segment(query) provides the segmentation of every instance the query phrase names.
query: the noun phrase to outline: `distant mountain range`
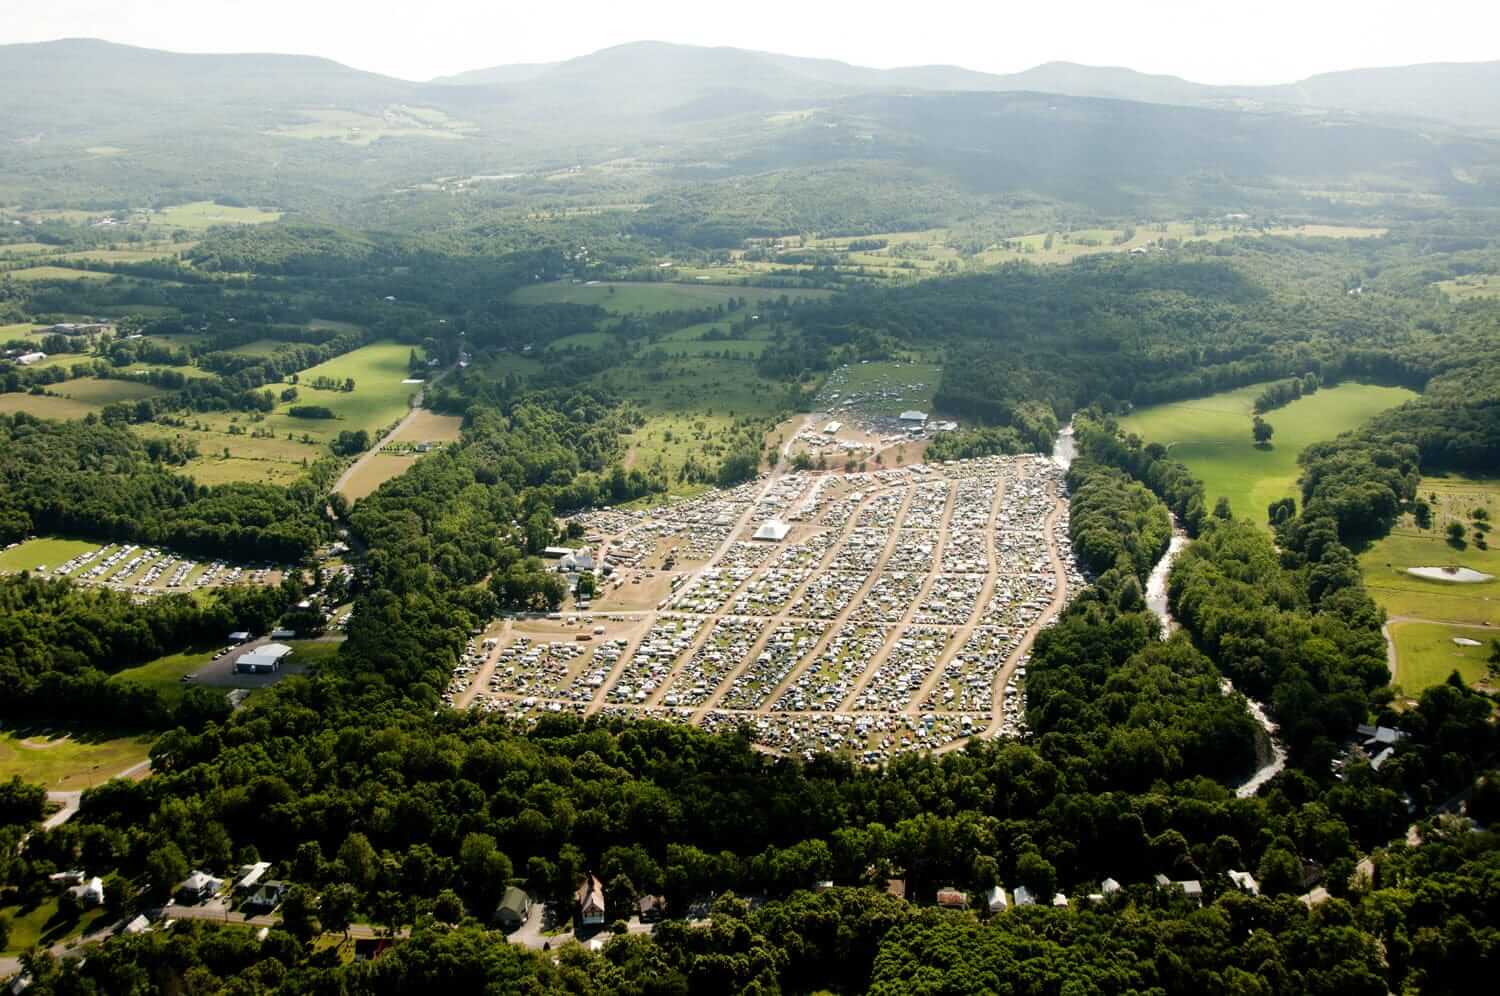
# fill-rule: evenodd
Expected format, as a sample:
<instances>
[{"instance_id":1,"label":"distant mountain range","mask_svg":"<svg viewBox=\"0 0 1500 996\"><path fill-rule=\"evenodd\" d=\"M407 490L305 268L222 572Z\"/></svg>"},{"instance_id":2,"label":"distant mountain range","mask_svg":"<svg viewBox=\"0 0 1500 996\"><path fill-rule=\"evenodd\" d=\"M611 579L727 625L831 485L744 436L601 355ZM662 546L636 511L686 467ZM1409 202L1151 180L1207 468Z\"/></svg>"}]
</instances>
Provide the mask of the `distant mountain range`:
<instances>
[{"instance_id":1,"label":"distant mountain range","mask_svg":"<svg viewBox=\"0 0 1500 996\"><path fill-rule=\"evenodd\" d=\"M1100 209L1139 210L1162 195L1183 212L1239 203L1248 188L1274 200L1290 188L1322 192L1377 182L1423 196L1500 197L1500 63L1335 72L1282 87L1219 88L1122 69L1051 63L1004 77L943 65L884 70L745 50L644 42L619 46L560 63L500 66L426 82L410 82L307 56L176 54L85 39L0 47L0 204L19 200L118 203L224 195L303 209L407 189L431 189L447 176L535 174L593 164L600 188L645 191L791 170L781 200L821 182L819 197L868 196L878 176L895 204L914 183L951 218L971 195L1023 192ZM861 181L830 183L829 168L844 170Z\"/></svg>"},{"instance_id":2,"label":"distant mountain range","mask_svg":"<svg viewBox=\"0 0 1500 996\"><path fill-rule=\"evenodd\" d=\"M732 48L712 48L645 41L618 46L562 62L498 66L439 78L431 82L445 85L514 87L526 93L542 89L596 98L624 93L631 106L666 110L671 104L697 101L715 90L751 92L765 100L902 90L941 91L1027 91L1228 109L1339 110L1364 114L1430 118L1471 127L1500 128L1500 62L1430 64L1330 72L1288 84L1264 86L1220 86L1195 83L1175 76L1144 74L1131 69L1051 62L1017 73L998 75L945 65L876 70L827 59L804 58Z\"/></svg>"}]
</instances>

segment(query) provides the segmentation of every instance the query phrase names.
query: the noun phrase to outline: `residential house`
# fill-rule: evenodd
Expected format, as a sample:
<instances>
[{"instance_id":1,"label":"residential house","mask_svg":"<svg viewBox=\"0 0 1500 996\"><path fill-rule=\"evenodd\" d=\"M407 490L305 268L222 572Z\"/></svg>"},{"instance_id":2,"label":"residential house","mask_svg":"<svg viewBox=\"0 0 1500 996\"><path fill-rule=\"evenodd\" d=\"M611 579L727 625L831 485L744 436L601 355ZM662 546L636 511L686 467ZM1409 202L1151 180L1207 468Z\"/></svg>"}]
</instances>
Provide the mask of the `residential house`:
<instances>
[{"instance_id":1,"label":"residential house","mask_svg":"<svg viewBox=\"0 0 1500 996\"><path fill-rule=\"evenodd\" d=\"M517 929L527 921L532 903L530 896L524 890L511 885L506 890L495 915L495 920L503 930L510 931Z\"/></svg>"},{"instance_id":2,"label":"residential house","mask_svg":"<svg viewBox=\"0 0 1500 996\"><path fill-rule=\"evenodd\" d=\"M639 917L642 923L653 923L666 917L667 905L665 897L657 895L648 895L640 898L638 902Z\"/></svg>"},{"instance_id":3,"label":"residential house","mask_svg":"<svg viewBox=\"0 0 1500 996\"><path fill-rule=\"evenodd\" d=\"M579 921L583 926L598 926L605 924L606 914L605 896L602 884L596 875L588 874L579 888L577 896Z\"/></svg>"},{"instance_id":4,"label":"residential house","mask_svg":"<svg viewBox=\"0 0 1500 996\"><path fill-rule=\"evenodd\" d=\"M987 896L987 907L990 913L997 913L1003 911L1008 908L1009 904L1006 895L1005 890L1001 886L996 886L991 888Z\"/></svg>"},{"instance_id":5,"label":"residential house","mask_svg":"<svg viewBox=\"0 0 1500 996\"><path fill-rule=\"evenodd\" d=\"M938 889L936 896L937 905L944 909L964 909L968 907L968 895L962 891L952 887Z\"/></svg>"}]
</instances>

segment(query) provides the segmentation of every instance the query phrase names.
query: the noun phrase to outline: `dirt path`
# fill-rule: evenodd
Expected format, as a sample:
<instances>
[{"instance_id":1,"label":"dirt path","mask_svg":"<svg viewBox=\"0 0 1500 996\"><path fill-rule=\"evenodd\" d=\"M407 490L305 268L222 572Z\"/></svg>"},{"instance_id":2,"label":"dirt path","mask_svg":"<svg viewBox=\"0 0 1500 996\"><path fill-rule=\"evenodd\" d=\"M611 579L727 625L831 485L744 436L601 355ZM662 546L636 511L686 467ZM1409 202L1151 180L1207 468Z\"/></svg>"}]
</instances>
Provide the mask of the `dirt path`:
<instances>
[{"instance_id":1,"label":"dirt path","mask_svg":"<svg viewBox=\"0 0 1500 996\"><path fill-rule=\"evenodd\" d=\"M921 711L921 704L931 696L935 687L943 678L948 664L973 635L988 609L999 574L1000 566L996 550L995 537L999 512L1006 490L1004 478L999 478L996 482L990 510L985 528L986 575L974 608L965 624L958 628L938 658L932 672L914 695L904 712L915 715ZM948 519L944 520L944 533L948 530ZM941 561L937 565L940 572Z\"/></svg>"},{"instance_id":2,"label":"dirt path","mask_svg":"<svg viewBox=\"0 0 1500 996\"><path fill-rule=\"evenodd\" d=\"M383 443L393 438L413 420L421 410L426 391L430 386L434 386L456 367L450 367L440 373L429 382L421 387L410 399L408 412L391 430L372 442L371 446L352 464L343 472L332 488L331 492L341 493L350 479L368 462L378 454Z\"/></svg>"}]
</instances>

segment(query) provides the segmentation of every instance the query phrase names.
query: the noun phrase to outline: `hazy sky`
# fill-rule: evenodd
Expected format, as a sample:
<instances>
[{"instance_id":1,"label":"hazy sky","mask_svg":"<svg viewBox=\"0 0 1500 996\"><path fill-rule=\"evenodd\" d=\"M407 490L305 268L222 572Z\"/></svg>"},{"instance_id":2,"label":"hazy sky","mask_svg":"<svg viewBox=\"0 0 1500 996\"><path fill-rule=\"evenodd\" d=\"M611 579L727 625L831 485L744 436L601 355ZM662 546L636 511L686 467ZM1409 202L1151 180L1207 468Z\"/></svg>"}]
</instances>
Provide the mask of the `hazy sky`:
<instances>
[{"instance_id":1,"label":"hazy sky","mask_svg":"<svg viewBox=\"0 0 1500 996\"><path fill-rule=\"evenodd\" d=\"M627 41L646 39L741 47L829 58L879 67L947 62L994 73L1016 71L1050 59L1127 67L1210 83L1282 83L1327 70L1433 61L1500 60L1500 4L1489 0L1262 0L1233 4L1199 0L1080 0L1038 3L1033 0L738 0L398 0L1 0L0 43L83 36L180 51L271 51L322 55L361 68L415 80L503 63L559 60Z\"/></svg>"}]
</instances>

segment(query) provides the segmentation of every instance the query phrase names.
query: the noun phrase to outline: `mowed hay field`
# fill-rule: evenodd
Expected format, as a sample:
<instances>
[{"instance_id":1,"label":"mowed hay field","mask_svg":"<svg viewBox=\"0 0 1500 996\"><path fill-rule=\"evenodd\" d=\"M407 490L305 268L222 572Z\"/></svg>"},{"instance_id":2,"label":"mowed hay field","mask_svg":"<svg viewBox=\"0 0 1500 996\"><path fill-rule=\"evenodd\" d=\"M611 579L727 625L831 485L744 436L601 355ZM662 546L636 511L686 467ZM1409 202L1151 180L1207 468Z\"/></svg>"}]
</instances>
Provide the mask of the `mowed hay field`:
<instances>
[{"instance_id":1,"label":"mowed hay field","mask_svg":"<svg viewBox=\"0 0 1500 996\"><path fill-rule=\"evenodd\" d=\"M0 394L0 412L8 413L23 412L40 417L59 419L77 419L100 411L109 404L119 401L134 401L164 393L153 386L132 381L88 377L47 386L51 394L8 393Z\"/></svg>"},{"instance_id":2,"label":"mowed hay field","mask_svg":"<svg viewBox=\"0 0 1500 996\"><path fill-rule=\"evenodd\" d=\"M102 545L96 541L49 537L26 540L9 549L0 552L0 571L14 572L35 570L40 567L54 568L79 555L98 549Z\"/></svg>"},{"instance_id":3,"label":"mowed hay field","mask_svg":"<svg viewBox=\"0 0 1500 996\"><path fill-rule=\"evenodd\" d=\"M1251 436L1253 403L1266 385L1255 385L1199 399L1148 407L1120 420L1124 430L1169 447L1171 455L1184 463L1204 483L1210 508L1220 496L1227 497L1235 515L1268 529L1266 507L1275 500L1298 494L1296 457L1311 443L1329 440L1364 423L1368 418L1417 396L1409 390L1351 383L1323 389L1264 416L1275 430L1271 449L1256 449Z\"/></svg>"},{"instance_id":4,"label":"mowed hay field","mask_svg":"<svg viewBox=\"0 0 1500 996\"><path fill-rule=\"evenodd\" d=\"M72 791L99 784L147 758L152 737L138 735L113 737L72 731L22 730L0 732L0 780L18 775L27 781L42 784L48 791Z\"/></svg>"},{"instance_id":5,"label":"mowed hay field","mask_svg":"<svg viewBox=\"0 0 1500 996\"><path fill-rule=\"evenodd\" d=\"M344 482L340 492L352 503L376 490L381 484L405 472L422 454L408 447L421 443L444 443L457 441L461 436L462 418L422 410L414 413L395 433L378 443L379 450L361 462L357 468Z\"/></svg>"},{"instance_id":6,"label":"mowed hay field","mask_svg":"<svg viewBox=\"0 0 1500 996\"><path fill-rule=\"evenodd\" d=\"M513 293L511 299L515 303L525 305L562 303L599 305L614 314L642 314L709 307L726 303L730 298L745 299L752 304L760 300L777 299L784 295L792 299L830 296L829 291L791 290L776 288L726 286L709 284L643 283L616 282L576 283L558 281L522 287Z\"/></svg>"},{"instance_id":7,"label":"mowed hay field","mask_svg":"<svg viewBox=\"0 0 1500 996\"><path fill-rule=\"evenodd\" d=\"M274 411L257 417L246 413L189 415L189 427L175 433L196 442L202 455L188 464L186 470L201 483L211 484L238 481L261 481L284 484L301 476L304 461L309 463L328 453L328 445L341 431L367 430L372 436L405 416L411 398L423 385L403 383L412 346L387 341L366 346L299 373L298 399L291 402L278 402ZM336 415L333 419L296 418L288 413L295 404L325 406ZM313 389L309 385L320 376L340 382L352 377L356 386L353 392ZM160 427L143 427L146 434L161 436ZM240 426L245 434L230 433L230 425ZM278 394L287 384L272 386ZM264 434L258 438L249 435L254 430Z\"/></svg>"},{"instance_id":8,"label":"mowed hay field","mask_svg":"<svg viewBox=\"0 0 1500 996\"><path fill-rule=\"evenodd\" d=\"M1431 623L1397 622L1389 625L1398 660L1395 682L1406 696L1415 698L1426 688L1442 683L1456 670L1466 684L1488 691L1496 690L1488 675L1488 660L1497 632L1487 627L1467 627ZM1478 641L1478 646L1455 644L1454 639Z\"/></svg>"},{"instance_id":9,"label":"mowed hay field","mask_svg":"<svg viewBox=\"0 0 1500 996\"><path fill-rule=\"evenodd\" d=\"M1359 562L1370 595L1392 616L1452 622L1500 626L1500 580L1476 583L1429 580L1407 574L1408 567L1464 567L1500 578L1500 538L1490 544L1490 549L1479 549L1472 540L1472 531L1461 548L1450 543L1445 533L1450 522L1458 522L1471 530L1473 509L1482 508L1488 513L1490 523L1500 523L1500 480L1481 481L1457 476L1422 479L1418 493L1433 509L1431 529L1419 529L1411 515L1401 516L1391 533L1360 553Z\"/></svg>"}]
</instances>

